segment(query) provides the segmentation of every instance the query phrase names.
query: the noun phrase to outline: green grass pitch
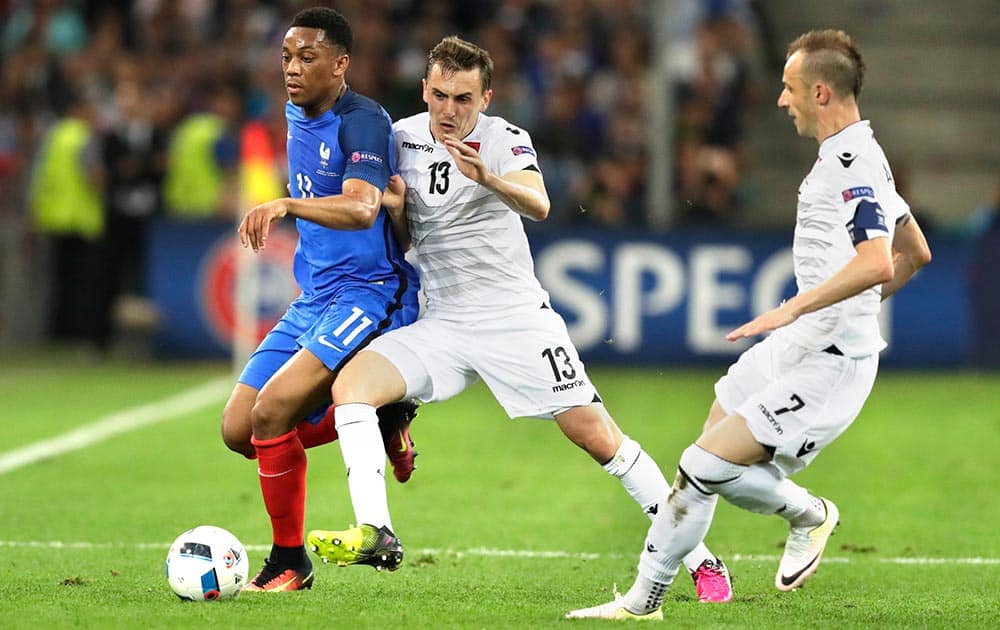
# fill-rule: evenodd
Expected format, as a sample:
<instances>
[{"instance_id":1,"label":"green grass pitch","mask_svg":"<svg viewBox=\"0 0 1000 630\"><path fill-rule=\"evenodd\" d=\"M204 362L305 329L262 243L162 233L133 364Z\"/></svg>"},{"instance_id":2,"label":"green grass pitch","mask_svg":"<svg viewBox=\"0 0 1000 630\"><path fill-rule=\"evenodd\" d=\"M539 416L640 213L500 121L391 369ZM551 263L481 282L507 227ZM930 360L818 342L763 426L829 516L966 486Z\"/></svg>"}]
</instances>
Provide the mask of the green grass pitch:
<instances>
[{"instance_id":1,"label":"green grass pitch","mask_svg":"<svg viewBox=\"0 0 1000 630\"><path fill-rule=\"evenodd\" d=\"M413 430L420 456L414 478L406 485L388 482L394 524L407 549L403 567L395 573L317 565L313 591L288 594L246 594L233 601L199 604L180 602L167 587L162 564L170 540L192 525L215 524L231 530L248 546L252 573L258 569L270 539L254 465L223 448L217 427L225 395L195 411L94 442L86 447L0 473L0 618L4 627L283 628L464 628L607 627L611 622L563 621L566 610L606 602L615 583L623 591L631 584L648 522L616 482L544 420L509 421L484 387L477 386L449 402L422 407ZM736 599L729 605L698 605L689 579L682 574L667 596L665 622L677 627L991 627L997 623L1000 587L1000 468L1000 374L884 372L857 423L796 480L839 503L843 519L818 573L798 592L780 594L771 585L787 527L778 517L754 515L721 503L706 542L727 561L734 576ZM228 376L224 365L88 364L22 359L4 362L0 374L0 457L122 412ZM617 370L592 368L592 376L621 426L647 449L672 479L678 455L697 435L712 398L712 385L722 369ZM311 449L306 527L341 528L353 520L339 446Z\"/></svg>"}]
</instances>

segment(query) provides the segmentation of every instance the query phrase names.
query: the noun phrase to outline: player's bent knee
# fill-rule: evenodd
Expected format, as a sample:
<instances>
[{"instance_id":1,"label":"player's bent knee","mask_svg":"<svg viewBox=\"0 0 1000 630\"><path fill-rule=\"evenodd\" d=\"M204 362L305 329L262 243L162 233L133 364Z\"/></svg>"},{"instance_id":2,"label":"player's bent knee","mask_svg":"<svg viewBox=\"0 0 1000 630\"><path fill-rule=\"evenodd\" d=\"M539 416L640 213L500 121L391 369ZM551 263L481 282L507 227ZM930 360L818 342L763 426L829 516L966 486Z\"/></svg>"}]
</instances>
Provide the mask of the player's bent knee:
<instances>
[{"instance_id":1,"label":"player's bent knee","mask_svg":"<svg viewBox=\"0 0 1000 630\"><path fill-rule=\"evenodd\" d=\"M780 472L774 466L744 466L727 461L696 445L691 445L683 452L679 465L679 474L700 491L705 494L718 494L731 504L756 513L772 514L782 507L782 502L773 490L781 480Z\"/></svg>"},{"instance_id":2,"label":"player's bent knee","mask_svg":"<svg viewBox=\"0 0 1000 630\"><path fill-rule=\"evenodd\" d=\"M728 415L717 400L715 400L712 405L708 416L705 422L704 421L702 432L705 434Z\"/></svg>"},{"instance_id":3,"label":"player's bent knee","mask_svg":"<svg viewBox=\"0 0 1000 630\"><path fill-rule=\"evenodd\" d=\"M224 412L221 427L221 437L227 448L248 458L252 459L256 457L256 450L250 442L251 430L249 414L241 414L237 416L228 406Z\"/></svg>"},{"instance_id":4,"label":"player's bent knee","mask_svg":"<svg viewBox=\"0 0 1000 630\"><path fill-rule=\"evenodd\" d=\"M223 440L228 449L242 455L248 459L256 459L256 448L250 443L249 433L246 438L238 437L233 437L223 432Z\"/></svg>"},{"instance_id":5,"label":"player's bent knee","mask_svg":"<svg viewBox=\"0 0 1000 630\"><path fill-rule=\"evenodd\" d=\"M395 366L377 352L363 351L351 360L338 374L331 387L331 396L335 406L354 403L361 403L378 407L402 400L406 394L406 385Z\"/></svg>"},{"instance_id":6,"label":"player's bent knee","mask_svg":"<svg viewBox=\"0 0 1000 630\"><path fill-rule=\"evenodd\" d=\"M291 430L296 422L285 412L280 402L270 397L264 396L259 396L252 408L250 416L253 435L262 439L268 439L277 437Z\"/></svg>"},{"instance_id":7,"label":"player's bent knee","mask_svg":"<svg viewBox=\"0 0 1000 630\"><path fill-rule=\"evenodd\" d=\"M738 478L745 471L746 467L725 460L696 445L692 444L685 449L680 459L678 467L679 475L701 492L706 495L718 493L725 497L724 488L726 484Z\"/></svg>"},{"instance_id":8,"label":"player's bent knee","mask_svg":"<svg viewBox=\"0 0 1000 630\"><path fill-rule=\"evenodd\" d=\"M224 421L221 432L223 441L227 448L250 459L256 458L256 450L251 443L250 439L251 435L249 426L236 428Z\"/></svg>"}]
</instances>

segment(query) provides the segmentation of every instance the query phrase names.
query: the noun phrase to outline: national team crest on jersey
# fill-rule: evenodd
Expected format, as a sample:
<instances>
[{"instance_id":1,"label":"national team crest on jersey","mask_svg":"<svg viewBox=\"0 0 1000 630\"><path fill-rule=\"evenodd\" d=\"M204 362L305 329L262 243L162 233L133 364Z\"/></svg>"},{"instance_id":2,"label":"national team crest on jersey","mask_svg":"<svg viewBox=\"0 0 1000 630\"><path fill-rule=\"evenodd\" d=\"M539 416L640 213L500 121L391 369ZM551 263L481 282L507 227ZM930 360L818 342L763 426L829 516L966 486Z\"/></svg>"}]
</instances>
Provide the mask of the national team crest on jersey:
<instances>
[{"instance_id":1,"label":"national team crest on jersey","mask_svg":"<svg viewBox=\"0 0 1000 630\"><path fill-rule=\"evenodd\" d=\"M869 197L874 198L875 194L873 188L868 186L863 186L861 187L853 187L842 191L842 197L844 202L847 202L853 199L861 197Z\"/></svg>"},{"instance_id":2,"label":"national team crest on jersey","mask_svg":"<svg viewBox=\"0 0 1000 630\"><path fill-rule=\"evenodd\" d=\"M327 146L325 142L321 142L319 149L320 161L321 164L324 168L328 166L328 162L331 155L331 149Z\"/></svg>"}]
</instances>

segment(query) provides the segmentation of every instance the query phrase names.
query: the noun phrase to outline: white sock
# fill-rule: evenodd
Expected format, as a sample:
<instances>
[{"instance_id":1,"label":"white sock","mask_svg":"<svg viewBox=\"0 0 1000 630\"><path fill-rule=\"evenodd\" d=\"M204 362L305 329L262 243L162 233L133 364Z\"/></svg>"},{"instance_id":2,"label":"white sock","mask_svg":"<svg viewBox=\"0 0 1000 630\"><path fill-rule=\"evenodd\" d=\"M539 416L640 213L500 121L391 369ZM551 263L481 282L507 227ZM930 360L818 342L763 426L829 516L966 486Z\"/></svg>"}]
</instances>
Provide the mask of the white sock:
<instances>
[{"instance_id":1,"label":"white sock","mask_svg":"<svg viewBox=\"0 0 1000 630\"><path fill-rule=\"evenodd\" d=\"M773 513L787 520L794 527L814 526L820 524L825 517L825 509L821 501L812 495L804 488L789 480L779 468L772 463L768 462L751 465L746 468L737 480L721 485L719 490L726 498L737 505L762 513Z\"/></svg>"},{"instance_id":2,"label":"white sock","mask_svg":"<svg viewBox=\"0 0 1000 630\"><path fill-rule=\"evenodd\" d=\"M700 546L711 524L718 498L716 494L707 495L703 494L678 473L669 498L654 520L648 531L645 546L640 556L639 574L653 582L670 585L684 559ZM639 604L633 600L633 605Z\"/></svg>"},{"instance_id":3,"label":"white sock","mask_svg":"<svg viewBox=\"0 0 1000 630\"><path fill-rule=\"evenodd\" d=\"M795 494L805 493L806 507L797 516L791 516L787 507L784 511L779 511L778 515L787 519L792 527L815 527L822 523L826 517L826 509L821 500L810 494L803 488L786 479L779 488L779 492L786 493L796 492ZM795 490L786 489L785 485L794 487Z\"/></svg>"},{"instance_id":4,"label":"white sock","mask_svg":"<svg viewBox=\"0 0 1000 630\"><path fill-rule=\"evenodd\" d=\"M634 614L646 614L660 608L669 584L654 581L639 575L633 585L625 595L625 607Z\"/></svg>"},{"instance_id":5,"label":"white sock","mask_svg":"<svg viewBox=\"0 0 1000 630\"><path fill-rule=\"evenodd\" d=\"M348 483L357 525L366 524L393 529L389 514L384 474L385 464L384 448L375 407L362 403L350 403L337 406L335 410L336 425L344 461L348 474Z\"/></svg>"},{"instance_id":6,"label":"white sock","mask_svg":"<svg viewBox=\"0 0 1000 630\"><path fill-rule=\"evenodd\" d=\"M670 487L659 467L637 442L625 436L613 458L602 466L608 473L618 478L628 493L652 520L669 493Z\"/></svg>"},{"instance_id":7,"label":"white sock","mask_svg":"<svg viewBox=\"0 0 1000 630\"><path fill-rule=\"evenodd\" d=\"M642 449L641 445L629 437L625 436L614 457L602 466L609 474L619 478L623 486L629 494L641 507L646 515L653 520L670 491L670 487L660 469L653 459ZM707 559L716 560L704 543L699 543L691 553L684 557L683 561L688 571L694 571Z\"/></svg>"}]
</instances>

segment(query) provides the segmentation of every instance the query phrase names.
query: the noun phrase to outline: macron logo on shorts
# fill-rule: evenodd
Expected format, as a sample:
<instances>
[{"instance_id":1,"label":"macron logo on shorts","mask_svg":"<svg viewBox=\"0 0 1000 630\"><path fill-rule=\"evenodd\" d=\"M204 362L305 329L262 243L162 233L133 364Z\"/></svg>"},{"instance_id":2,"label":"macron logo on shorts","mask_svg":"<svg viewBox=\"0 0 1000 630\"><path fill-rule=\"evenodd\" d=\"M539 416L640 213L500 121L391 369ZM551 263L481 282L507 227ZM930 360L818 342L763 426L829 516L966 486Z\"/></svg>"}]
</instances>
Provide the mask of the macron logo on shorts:
<instances>
[{"instance_id":1,"label":"macron logo on shorts","mask_svg":"<svg viewBox=\"0 0 1000 630\"><path fill-rule=\"evenodd\" d=\"M585 381L578 379L571 382L566 383L558 384L552 387L552 392L555 393L561 392L569 390L585 385Z\"/></svg>"}]
</instances>

